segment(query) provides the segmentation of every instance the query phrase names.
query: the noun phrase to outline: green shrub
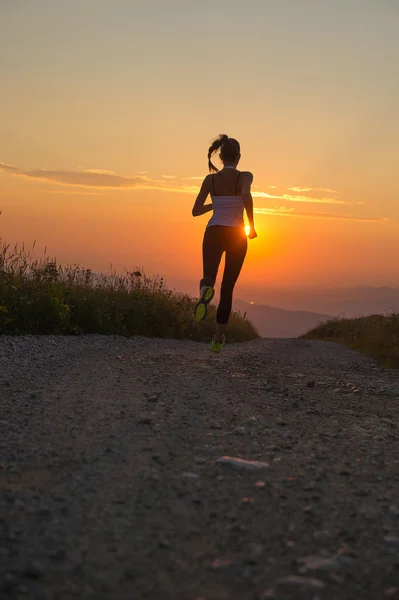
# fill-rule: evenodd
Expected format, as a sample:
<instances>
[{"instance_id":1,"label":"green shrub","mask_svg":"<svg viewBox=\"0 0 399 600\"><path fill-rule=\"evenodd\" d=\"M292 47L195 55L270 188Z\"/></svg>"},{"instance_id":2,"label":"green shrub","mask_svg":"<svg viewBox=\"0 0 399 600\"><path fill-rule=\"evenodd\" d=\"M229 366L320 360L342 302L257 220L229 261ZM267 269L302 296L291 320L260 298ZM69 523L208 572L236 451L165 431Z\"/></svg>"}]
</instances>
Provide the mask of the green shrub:
<instances>
[{"instance_id":1,"label":"green shrub","mask_svg":"<svg viewBox=\"0 0 399 600\"><path fill-rule=\"evenodd\" d=\"M96 274L77 265L63 266L44 255L41 259L33 260L31 252L22 247L11 247L0 240L0 334L80 334L87 333L149 336L208 341L214 332L215 308L211 306L207 318L200 324L194 323L193 312L195 301L187 295L169 290L161 277L148 277L140 270L119 274L115 272ZM258 334L252 324L238 313L232 313L229 329L229 341L240 342L256 338Z\"/></svg>"}]
</instances>

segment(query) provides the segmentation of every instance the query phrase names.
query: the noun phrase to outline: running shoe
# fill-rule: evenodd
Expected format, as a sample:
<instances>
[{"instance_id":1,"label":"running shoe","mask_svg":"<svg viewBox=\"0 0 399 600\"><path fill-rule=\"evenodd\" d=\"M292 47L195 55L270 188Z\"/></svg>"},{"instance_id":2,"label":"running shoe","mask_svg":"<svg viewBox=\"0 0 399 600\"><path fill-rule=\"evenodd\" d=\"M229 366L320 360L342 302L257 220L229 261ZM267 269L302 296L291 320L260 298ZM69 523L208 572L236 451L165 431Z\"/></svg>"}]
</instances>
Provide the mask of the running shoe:
<instances>
[{"instance_id":1,"label":"running shoe","mask_svg":"<svg viewBox=\"0 0 399 600\"><path fill-rule=\"evenodd\" d=\"M226 338L224 335L223 338L222 342L216 342L214 338L212 338L211 347L211 351L215 353L219 353L222 349L226 342Z\"/></svg>"},{"instance_id":2,"label":"running shoe","mask_svg":"<svg viewBox=\"0 0 399 600\"><path fill-rule=\"evenodd\" d=\"M195 307L194 312L194 316L197 323L201 322L205 318L207 314L207 307L213 298L215 291L213 287L209 286L202 286L200 293L200 297Z\"/></svg>"}]
</instances>

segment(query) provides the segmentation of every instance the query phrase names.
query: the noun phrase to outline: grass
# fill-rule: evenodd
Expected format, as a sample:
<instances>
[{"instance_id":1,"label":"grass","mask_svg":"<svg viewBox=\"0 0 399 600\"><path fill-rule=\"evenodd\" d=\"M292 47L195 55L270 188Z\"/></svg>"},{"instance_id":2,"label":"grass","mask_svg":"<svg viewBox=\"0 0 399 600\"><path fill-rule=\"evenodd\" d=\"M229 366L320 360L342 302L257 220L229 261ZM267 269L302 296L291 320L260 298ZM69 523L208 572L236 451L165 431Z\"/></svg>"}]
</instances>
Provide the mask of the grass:
<instances>
[{"instance_id":1,"label":"grass","mask_svg":"<svg viewBox=\"0 0 399 600\"><path fill-rule=\"evenodd\" d=\"M23 246L11 246L0 239L0 334L16 335L25 334L53 334L68 335L91 334L114 334L128 336L136 335L204 341L209 341L214 332L215 307L211 306L207 318L200 324L195 323L193 316L194 300L187 295L169 290L162 278L146 276L141 270L127 271L123 274L113 272L96 274L76 264L64 266L45 255L38 259L33 259L34 245L29 251ZM229 325L229 342L241 342L257 338L258 334L253 325L241 313L232 313Z\"/></svg>"},{"instance_id":2,"label":"grass","mask_svg":"<svg viewBox=\"0 0 399 600\"><path fill-rule=\"evenodd\" d=\"M383 366L393 368L399 368L399 314L393 312L392 314L382 315L374 315L350 319L344 318L336 318L322 323L317 327L301 337L300 339L331 341L341 343L364 354L373 358Z\"/></svg>"}]
</instances>

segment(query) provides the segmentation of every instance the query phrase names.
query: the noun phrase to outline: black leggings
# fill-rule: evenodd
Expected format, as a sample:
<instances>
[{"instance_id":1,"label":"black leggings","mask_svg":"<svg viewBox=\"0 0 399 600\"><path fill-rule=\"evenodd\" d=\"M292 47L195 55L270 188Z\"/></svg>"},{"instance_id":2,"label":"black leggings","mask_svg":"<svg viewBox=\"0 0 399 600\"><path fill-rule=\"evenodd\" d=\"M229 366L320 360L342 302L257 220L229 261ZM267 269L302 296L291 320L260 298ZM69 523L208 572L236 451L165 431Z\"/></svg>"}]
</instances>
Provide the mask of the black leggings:
<instances>
[{"instance_id":1,"label":"black leggings","mask_svg":"<svg viewBox=\"0 0 399 600\"><path fill-rule=\"evenodd\" d=\"M203 286L209 286L214 287L220 262L223 252L226 252L224 272L221 287L220 300L217 312L217 324L227 324L231 313L233 290L241 270L247 251L247 238L245 234L244 228L214 225L207 228L204 235L203 244L203 278L200 283L200 288Z\"/></svg>"}]
</instances>

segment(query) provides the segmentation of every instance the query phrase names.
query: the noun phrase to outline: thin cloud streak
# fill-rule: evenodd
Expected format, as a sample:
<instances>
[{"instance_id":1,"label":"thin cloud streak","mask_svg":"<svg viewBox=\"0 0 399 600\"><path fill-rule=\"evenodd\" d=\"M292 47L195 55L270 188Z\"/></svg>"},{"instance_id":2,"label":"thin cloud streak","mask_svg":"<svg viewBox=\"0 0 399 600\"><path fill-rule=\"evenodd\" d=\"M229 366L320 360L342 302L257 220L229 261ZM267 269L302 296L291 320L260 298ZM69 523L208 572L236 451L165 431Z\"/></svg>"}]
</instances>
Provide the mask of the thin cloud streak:
<instances>
[{"instance_id":1,"label":"thin cloud streak","mask_svg":"<svg viewBox=\"0 0 399 600\"><path fill-rule=\"evenodd\" d=\"M111 171L112 170L94 169L89 169L79 168L79 171L86 173L103 174L111 175L115 175L115 172Z\"/></svg>"},{"instance_id":2,"label":"thin cloud streak","mask_svg":"<svg viewBox=\"0 0 399 600\"><path fill-rule=\"evenodd\" d=\"M113 188L116 189L146 189L184 193L194 193L198 191L197 186L177 186L164 180L153 180L144 175L139 175L132 177L126 177L107 172L96 170L84 170L76 171L35 169L22 169L15 166L0 162L0 170L15 176L22 176L37 181L41 181L61 185L67 185L73 187L79 187L99 189Z\"/></svg>"},{"instance_id":3,"label":"thin cloud streak","mask_svg":"<svg viewBox=\"0 0 399 600\"><path fill-rule=\"evenodd\" d=\"M378 223L387 221L387 218L371 217L360 217L348 215L335 215L328 213L295 213L293 208L284 207L272 208L262 207L260 208L254 208L254 213L259 215L282 216L288 216L306 218L320 218L342 220L349 220L363 222L373 222Z\"/></svg>"},{"instance_id":4,"label":"thin cloud streak","mask_svg":"<svg viewBox=\"0 0 399 600\"><path fill-rule=\"evenodd\" d=\"M101 191L76 190L77 189L58 190L52 189L50 190L43 190L43 193L47 194L56 195L69 195L73 196L77 195L88 196L99 196L101 195Z\"/></svg>"},{"instance_id":5,"label":"thin cloud streak","mask_svg":"<svg viewBox=\"0 0 399 600\"><path fill-rule=\"evenodd\" d=\"M321 188L303 187L295 186L297 187L292 187L288 188L288 190L296 192L307 192L320 191L328 193L337 193L337 191L329 188Z\"/></svg>"},{"instance_id":6,"label":"thin cloud streak","mask_svg":"<svg viewBox=\"0 0 399 600\"><path fill-rule=\"evenodd\" d=\"M338 204L340 205L351 204L344 201L333 198L324 197L320 198L300 195L296 196L296 195L285 194L279 195L273 195L263 192L258 192L254 191L251 196L257 197L273 199L277 199L292 202L311 203L334 204Z\"/></svg>"}]
</instances>

